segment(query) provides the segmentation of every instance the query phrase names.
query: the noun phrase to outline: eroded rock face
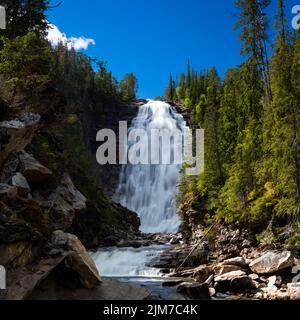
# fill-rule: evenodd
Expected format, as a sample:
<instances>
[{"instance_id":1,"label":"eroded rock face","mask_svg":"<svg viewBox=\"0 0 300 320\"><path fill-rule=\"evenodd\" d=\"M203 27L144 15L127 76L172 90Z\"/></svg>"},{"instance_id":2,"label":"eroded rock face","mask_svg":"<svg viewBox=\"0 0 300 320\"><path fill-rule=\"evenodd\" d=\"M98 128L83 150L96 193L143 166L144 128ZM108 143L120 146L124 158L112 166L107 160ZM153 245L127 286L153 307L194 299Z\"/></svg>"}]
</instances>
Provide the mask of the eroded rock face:
<instances>
[{"instance_id":1,"label":"eroded rock face","mask_svg":"<svg viewBox=\"0 0 300 320\"><path fill-rule=\"evenodd\" d=\"M17 242L8 244L1 244L0 247L0 265L2 265L6 267L6 268L13 267L25 266L27 264L33 259L34 255L34 250L33 245L31 242L25 241L21 241Z\"/></svg>"},{"instance_id":2,"label":"eroded rock face","mask_svg":"<svg viewBox=\"0 0 300 320\"><path fill-rule=\"evenodd\" d=\"M0 122L0 168L12 153L22 151L31 141L33 137L35 131L40 120L40 116L36 114L32 113L25 113L17 118L10 121L6 121Z\"/></svg>"},{"instance_id":3,"label":"eroded rock face","mask_svg":"<svg viewBox=\"0 0 300 320\"><path fill-rule=\"evenodd\" d=\"M269 251L258 258L253 260L250 264L249 266L252 271L257 274L269 274L278 272L285 269L293 266L294 259L290 251L285 251L279 252L273 251Z\"/></svg>"},{"instance_id":4,"label":"eroded rock face","mask_svg":"<svg viewBox=\"0 0 300 320\"><path fill-rule=\"evenodd\" d=\"M45 208L49 211L49 214L53 214L59 217L56 224L53 220L53 227L59 229L63 228L65 230L71 226L73 219L75 214L85 210L86 208L86 199L75 187L71 179L68 174L64 174L59 183L58 186L47 195L42 194L38 190L33 193L33 199L40 207Z\"/></svg>"},{"instance_id":5,"label":"eroded rock face","mask_svg":"<svg viewBox=\"0 0 300 320\"><path fill-rule=\"evenodd\" d=\"M61 271L63 279L68 276L68 269L76 275L75 283L79 279L81 284L77 289L84 288L90 289L97 288L101 283L101 279L94 263L84 247L76 236L61 231L57 231L53 233L51 240L48 245L50 252L44 251L44 255L36 259L30 263L24 260L24 266L19 265L19 268L8 271L7 284L8 291L6 299L15 300L20 300L27 299L39 286L42 282L53 275ZM18 244L13 244L0 247L0 251L5 249L6 255L11 261L19 257L22 252L25 259L29 254L29 249L33 247L28 242L21 242ZM27 248L28 254L24 255Z\"/></svg>"},{"instance_id":6,"label":"eroded rock face","mask_svg":"<svg viewBox=\"0 0 300 320\"><path fill-rule=\"evenodd\" d=\"M18 214L16 210L0 201L0 243L4 244L8 244L23 241L36 241L41 239L41 233L36 229L29 223L25 221L21 214ZM35 215L39 213L35 211L28 208L33 216L34 214L36 221L40 219L39 215ZM6 199L7 202L15 204L15 205L19 205L15 199ZM21 204L21 208L23 207Z\"/></svg>"},{"instance_id":7,"label":"eroded rock face","mask_svg":"<svg viewBox=\"0 0 300 320\"><path fill-rule=\"evenodd\" d=\"M101 279L98 271L96 267L94 262L82 244L77 237L71 234L65 233L61 231L54 231L52 238L52 244L54 248L62 253L67 252L66 262L69 267L79 275L80 280L84 287L90 289L96 287L101 284Z\"/></svg>"}]
</instances>

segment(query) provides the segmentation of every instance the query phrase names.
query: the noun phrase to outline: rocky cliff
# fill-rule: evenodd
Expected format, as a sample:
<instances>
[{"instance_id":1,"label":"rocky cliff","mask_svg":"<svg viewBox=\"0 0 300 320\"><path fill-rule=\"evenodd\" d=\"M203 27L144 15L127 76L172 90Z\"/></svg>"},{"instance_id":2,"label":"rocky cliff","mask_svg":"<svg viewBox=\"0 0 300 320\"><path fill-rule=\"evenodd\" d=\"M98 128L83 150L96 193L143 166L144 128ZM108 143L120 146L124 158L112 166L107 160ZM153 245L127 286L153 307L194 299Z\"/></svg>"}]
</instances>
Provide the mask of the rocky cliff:
<instances>
[{"instance_id":1,"label":"rocky cliff","mask_svg":"<svg viewBox=\"0 0 300 320\"><path fill-rule=\"evenodd\" d=\"M101 188L112 178L107 174L98 181L105 169L97 167L93 158L93 151L96 146L94 142L95 135L89 137L90 133L104 127L114 127L118 116L117 104L112 114L117 117L109 119L108 112L99 116L99 124L90 114L80 113L71 113L64 98L50 85L41 93L42 99L36 102L20 92L11 92L9 88L0 87L0 246L0 264L8 270L8 290L3 298L14 299L27 299L47 279L55 279L55 283L65 287L69 286L62 280L69 277L77 288L97 288L101 282L100 276L82 243L88 248L106 244L113 244L129 235L139 233L139 220L136 214L112 202ZM132 118L135 112L124 109L124 117ZM138 103L133 103L132 110L137 107Z\"/></svg>"}]
</instances>

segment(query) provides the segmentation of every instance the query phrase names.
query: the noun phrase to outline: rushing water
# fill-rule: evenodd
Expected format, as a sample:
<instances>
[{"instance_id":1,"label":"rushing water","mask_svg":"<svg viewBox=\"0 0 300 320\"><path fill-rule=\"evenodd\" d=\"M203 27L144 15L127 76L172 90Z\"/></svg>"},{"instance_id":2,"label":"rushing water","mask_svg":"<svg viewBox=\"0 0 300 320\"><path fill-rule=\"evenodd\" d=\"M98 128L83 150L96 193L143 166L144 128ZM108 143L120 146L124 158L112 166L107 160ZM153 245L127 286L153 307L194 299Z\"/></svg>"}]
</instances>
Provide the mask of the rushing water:
<instances>
[{"instance_id":1,"label":"rushing water","mask_svg":"<svg viewBox=\"0 0 300 320\"><path fill-rule=\"evenodd\" d=\"M96 263L96 265L100 273L108 277L160 277L161 275L159 269L155 268L147 267L147 263L160 254L163 249L165 249L165 246L148 246L150 247L134 248L105 248L93 254L93 257Z\"/></svg>"},{"instance_id":2,"label":"rushing water","mask_svg":"<svg viewBox=\"0 0 300 320\"><path fill-rule=\"evenodd\" d=\"M148 233L173 233L177 232L180 224L177 214L176 200L177 184L181 168L181 164L174 164L174 144L170 144L170 155L171 164L163 164L162 158L166 150L163 150L163 144L159 142L154 156L159 156L160 164L139 164L135 165L129 164L123 166L121 170L119 184L114 196L114 200L119 203L137 213L141 220L141 231ZM178 299L184 298L177 294L175 288L166 288L161 285L164 279L159 269L148 267L149 262L160 254L167 246L155 246L138 248L108 248L100 249L98 252L91 254L102 276L107 277L113 277L121 281L129 282L148 287L153 293L163 297ZM172 135L176 130L183 133L186 128L186 124L182 116L175 111L169 104L158 101L149 101L148 103L140 107L137 117L133 121L129 132L134 129L144 129L147 133L150 139L152 129L165 129Z\"/></svg>"},{"instance_id":3,"label":"rushing water","mask_svg":"<svg viewBox=\"0 0 300 320\"><path fill-rule=\"evenodd\" d=\"M168 233L177 232L180 224L177 214L176 200L177 186L181 165L174 163L174 140L170 145L170 154L166 156L171 159L171 164L162 164L165 150L162 150L162 143L160 142L157 147L150 151L149 159L152 157L160 159L159 164L150 164L152 165L140 164L136 165L128 164L123 166L120 175L119 185L114 196L114 200L119 203L137 213L141 220L141 231L148 233L155 233L155 232ZM138 115L133 121L130 130L135 129L143 129L147 132L150 142L155 143L151 139L151 129L167 130L171 135L179 130L183 133L187 125L182 116L175 111L169 104L159 101L149 101L148 103L140 107ZM155 151L158 154L150 154Z\"/></svg>"},{"instance_id":4,"label":"rushing water","mask_svg":"<svg viewBox=\"0 0 300 320\"><path fill-rule=\"evenodd\" d=\"M94 253L91 254L101 275L102 276L112 278L119 281L145 287L149 289L153 295L157 295L163 299L180 300L185 299L185 297L177 293L176 288L170 287L165 287L161 284L168 279L158 270L160 269L149 267L148 264L151 260L159 255L162 251L168 247L168 245L153 245L153 246L138 248L103 248Z\"/></svg>"}]
</instances>

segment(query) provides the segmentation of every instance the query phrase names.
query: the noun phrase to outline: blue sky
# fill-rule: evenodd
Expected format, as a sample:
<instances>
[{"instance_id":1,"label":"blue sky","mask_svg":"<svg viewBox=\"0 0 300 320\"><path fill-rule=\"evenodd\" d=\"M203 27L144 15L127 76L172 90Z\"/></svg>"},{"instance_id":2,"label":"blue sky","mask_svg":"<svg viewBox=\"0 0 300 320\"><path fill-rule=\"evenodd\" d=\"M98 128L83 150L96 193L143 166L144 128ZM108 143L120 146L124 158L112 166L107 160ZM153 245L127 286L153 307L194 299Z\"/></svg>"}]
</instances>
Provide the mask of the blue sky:
<instances>
[{"instance_id":1,"label":"blue sky","mask_svg":"<svg viewBox=\"0 0 300 320\"><path fill-rule=\"evenodd\" d=\"M139 83L139 90L138 95L143 98L151 98L162 95L167 84L170 72L175 75L184 70L189 59L195 69L216 67L222 77L228 67L233 67L241 62L239 35L233 28L236 18L235 0L93 0L62 0L62 4L57 8L49 10L47 19L69 37L84 37L94 39L96 44L90 45L86 51L88 55L106 61L108 67L119 80L128 72L132 72L137 76ZM291 12L292 5L300 4L300 0L287 0L287 11ZM277 0L273 0L269 12L272 17L275 12ZM61 0L51 0L53 5ZM272 30L271 37L275 35Z\"/></svg>"}]
</instances>

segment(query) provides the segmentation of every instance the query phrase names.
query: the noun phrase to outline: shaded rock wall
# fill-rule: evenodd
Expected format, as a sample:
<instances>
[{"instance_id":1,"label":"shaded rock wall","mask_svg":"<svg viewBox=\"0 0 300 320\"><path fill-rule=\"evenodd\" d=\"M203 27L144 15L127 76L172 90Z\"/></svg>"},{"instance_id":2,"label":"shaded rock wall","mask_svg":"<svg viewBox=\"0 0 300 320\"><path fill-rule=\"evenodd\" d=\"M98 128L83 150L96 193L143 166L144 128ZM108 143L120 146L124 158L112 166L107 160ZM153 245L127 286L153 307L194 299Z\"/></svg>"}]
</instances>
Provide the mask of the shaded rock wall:
<instances>
[{"instance_id":1,"label":"shaded rock wall","mask_svg":"<svg viewBox=\"0 0 300 320\"><path fill-rule=\"evenodd\" d=\"M91 277L97 278L97 273L81 242L89 248L108 243L113 244L129 236L138 232L140 221L136 214L114 203L104 193L100 186L105 185L103 181L109 181L109 170L96 167L93 160L93 151L96 147L95 140L96 134L89 136L90 132L105 127L114 127L118 122L119 111L115 110L112 118L108 111L100 116L100 123L90 114L84 118L84 112L70 115L65 100L50 86L37 104L27 101L25 96L16 100L8 87L4 95L0 97L0 197L0 263L6 267L8 272L8 280L11 287L9 294L12 299L24 299L45 279L58 269L65 275L69 272L77 274L78 281L88 288L96 286L95 282L91 281ZM64 236L66 231L77 233L79 240L73 235L69 235L77 244L70 249L68 240L62 251L53 247L54 241L52 235L58 229ZM124 108L123 119L132 119L138 107L134 102L130 112ZM106 170L107 174L101 180L96 179ZM70 256L70 252L75 250L76 258ZM20 292L15 288L20 287Z\"/></svg>"}]
</instances>

